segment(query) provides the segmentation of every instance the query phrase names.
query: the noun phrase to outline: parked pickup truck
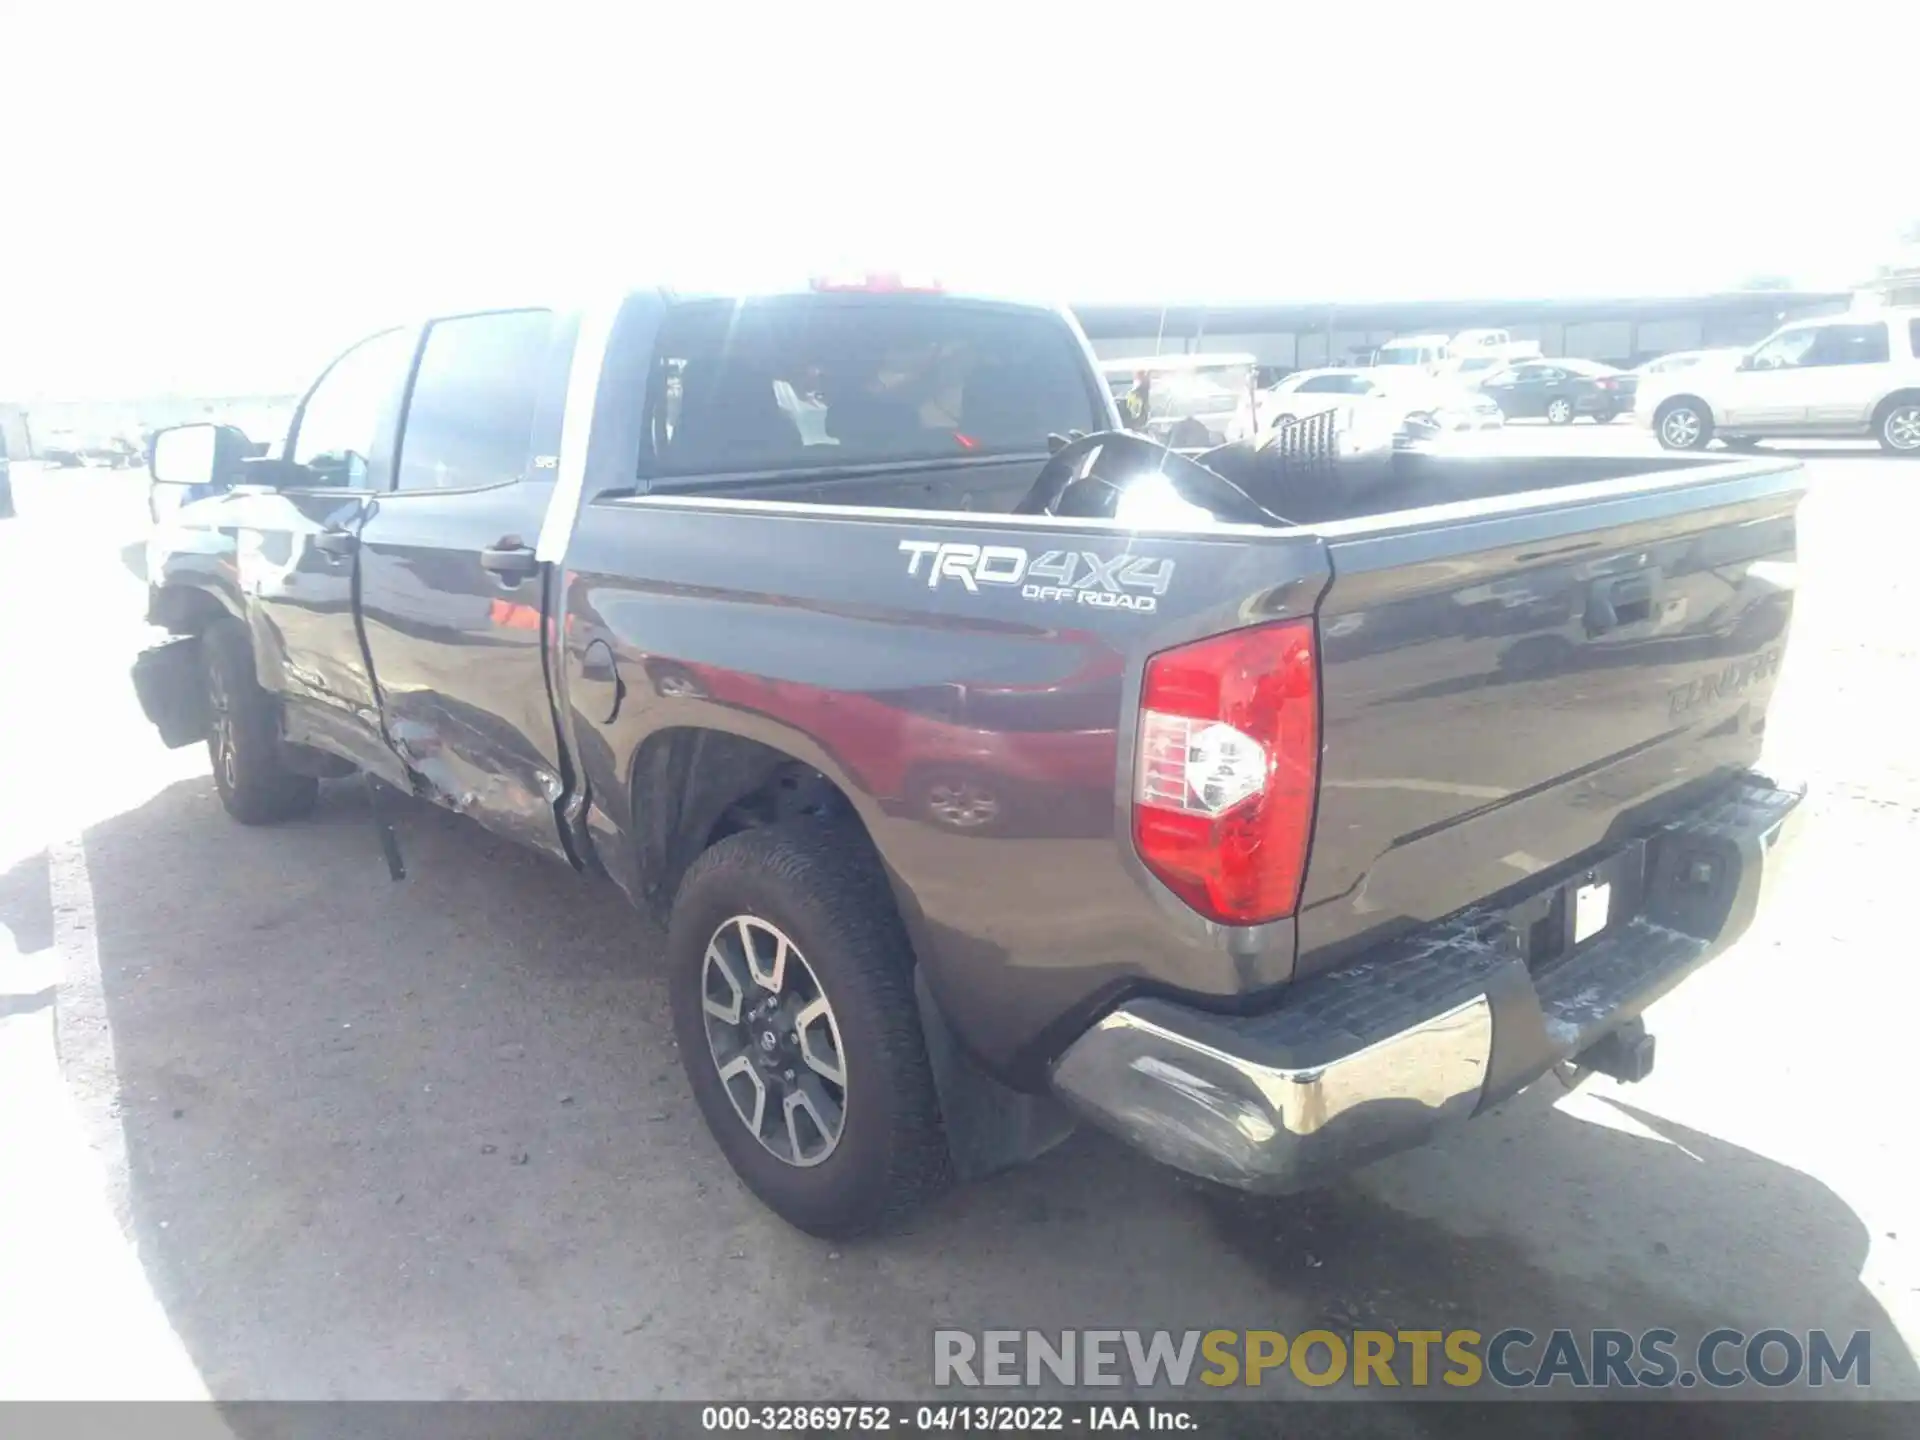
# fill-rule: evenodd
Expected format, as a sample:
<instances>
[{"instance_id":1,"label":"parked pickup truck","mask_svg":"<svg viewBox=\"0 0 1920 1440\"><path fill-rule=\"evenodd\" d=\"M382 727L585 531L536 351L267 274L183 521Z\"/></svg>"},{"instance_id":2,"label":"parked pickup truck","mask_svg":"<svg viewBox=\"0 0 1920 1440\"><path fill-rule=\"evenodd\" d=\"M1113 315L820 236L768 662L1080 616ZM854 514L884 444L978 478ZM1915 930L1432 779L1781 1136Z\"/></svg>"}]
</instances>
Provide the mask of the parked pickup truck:
<instances>
[{"instance_id":1,"label":"parked pickup truck","mask_svg":"<svg viewBox=\"0 0 1920 1440\"><path fill-rule=\"evenodd\" d=\"M885 1225L944 1185L1032 1157L1085 1118L1188 1173L1252 1190L1307 1188L1470 1117L1564 1063L1636 1079L1653 1059L1640 1012L1748 928L1800 792L1755 772L1793 607L1800 469L1781 459L1489 457L1356 430L1336 411L1189 459L1121 429L1087 342L1066 312L916 288L886 277L739 297L636 291L600 307L459 314L369 337L319 376L275 456L213 425L163 431L151 451L155 481L218 489L165 514L149 542L150 618L172 634L135 664L134 684L166 744L208 743L219 797L241 823L288 821L313 808L321 779L360 775L396 875L392 791L426 797L664 912L676 1043L706 1123L744 1183L793 1225L834 1236Z\"/></svg>"}]
</instances>

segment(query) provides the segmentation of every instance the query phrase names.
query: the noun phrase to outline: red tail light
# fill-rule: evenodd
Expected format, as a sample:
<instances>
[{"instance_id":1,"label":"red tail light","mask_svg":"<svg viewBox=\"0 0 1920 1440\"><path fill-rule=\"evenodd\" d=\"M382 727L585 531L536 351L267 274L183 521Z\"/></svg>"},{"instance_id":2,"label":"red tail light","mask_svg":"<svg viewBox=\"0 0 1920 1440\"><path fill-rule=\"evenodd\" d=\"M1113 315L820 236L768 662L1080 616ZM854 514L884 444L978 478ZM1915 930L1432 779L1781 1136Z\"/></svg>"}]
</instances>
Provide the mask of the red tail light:
<instances>
[{"instance_id":1,"label":"red tail light","mask_svg":"<svg viewBox=\"0 0 1920 1440\"><path fill-rule=\"evenodd\" d=\"M836 274L817 277L810 283L816 292L842 292L896 294L940 294L944 288L938 280L930 276L910 275L892 272L861 272Z\"/></svg>"},{"instance_id":2,"label":"red tail light","mask_svg":"<svg viewBox=\"0 0 1920 1440\"><path fill-rule=\"evenodd\" d=\"M1133 816L1135 848L1149 870L1194 909L1219 924L1248 925L1290 916L1298 903L1311 829L1319 750L1317 672L1312 621L1286 621L1234 632L1158 654L1147 663L1140 718Z\"/></svg>"}]
</instances>

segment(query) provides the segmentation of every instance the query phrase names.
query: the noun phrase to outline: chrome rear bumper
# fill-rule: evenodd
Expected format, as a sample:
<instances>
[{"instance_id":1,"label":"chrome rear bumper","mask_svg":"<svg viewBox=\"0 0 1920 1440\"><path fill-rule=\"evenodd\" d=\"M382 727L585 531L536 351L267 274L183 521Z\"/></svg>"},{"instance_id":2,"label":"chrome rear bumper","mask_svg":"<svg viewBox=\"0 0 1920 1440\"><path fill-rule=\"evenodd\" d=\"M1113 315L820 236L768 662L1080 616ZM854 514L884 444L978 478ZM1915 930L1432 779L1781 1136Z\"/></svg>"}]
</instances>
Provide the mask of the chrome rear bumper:
<instances>
[{"instance_id":1,"label":"chrome rear bumper","mask_svg":"<svg viewBox=\"0 0 1920 1440\"><path fill-rule=\"evenodd\" d=\"M1804 793L1747 776L1702 807L1645 835L1644 889L1639 910L1565 956L1530 971L1509 914L1516 908L1471 910L1336 970L1296 983L1281 1009L1251 1017L1215 1014L1157 999L1135 999L1110 1012L1069 1047L1051 1073L1055 1090L1073 1110L1180 1170L1246 1189L1287 1192L1320 1184L1372 1159L1422 1143L1446 1125L1468 1118L1621 1027L1747 930L1774 872Z\"/></svg>"}]
</instances>

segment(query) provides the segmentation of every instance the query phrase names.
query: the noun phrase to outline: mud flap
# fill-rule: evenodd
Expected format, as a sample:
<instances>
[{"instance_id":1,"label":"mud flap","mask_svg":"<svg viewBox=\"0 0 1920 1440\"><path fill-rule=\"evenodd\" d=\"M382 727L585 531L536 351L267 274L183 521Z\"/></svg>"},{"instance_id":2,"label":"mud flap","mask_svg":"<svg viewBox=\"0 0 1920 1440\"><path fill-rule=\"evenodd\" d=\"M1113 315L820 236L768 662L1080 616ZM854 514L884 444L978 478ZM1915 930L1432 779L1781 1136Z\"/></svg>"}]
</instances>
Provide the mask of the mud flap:
<instances>
[{"instance_id":1,"label":"mud flap","mask_svg":"<svg viewBox=\"0 0 1920 1440\"><path fill-rule=\"evenodd\" d=\"M916 1004L938 1094L949 1151L957 1177L968 1182L1034 1159L1065 1140L1075 1128L1074 1118L1052 1095L1031 1095L1012 1090L981 1070L963 1051L927 985L924 969L916 967L914 978Z\"/></svg>"},{"instance_id":2,"label":"mud flap","mask_svg":"<svg viewBox=\"0 0 1920 1440\"><path fill-rule=\"evenodd\" d=\"M168 748L179 749L206 739L210 726L209 705L198 637L182 637L147 649L138 656L130 673L141 708Z\"/></svg>"}]
</instances>

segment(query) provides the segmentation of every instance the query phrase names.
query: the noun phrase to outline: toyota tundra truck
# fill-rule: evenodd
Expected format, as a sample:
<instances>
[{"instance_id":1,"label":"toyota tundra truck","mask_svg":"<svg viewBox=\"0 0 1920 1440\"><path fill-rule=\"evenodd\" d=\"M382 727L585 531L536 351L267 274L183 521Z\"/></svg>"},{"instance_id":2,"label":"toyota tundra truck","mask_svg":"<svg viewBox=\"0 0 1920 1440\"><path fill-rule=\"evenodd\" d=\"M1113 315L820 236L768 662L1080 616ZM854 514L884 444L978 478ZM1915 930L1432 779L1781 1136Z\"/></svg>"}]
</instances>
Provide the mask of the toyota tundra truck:
<instances>
[{"instance_id":1,"label":"toyota tundra truck","mask_svg":"<svg viewBox=\"0 0 1920 1440\"><path fill-rule=\"evenodd\" d=\"M942 1188L1042 1153L1083 1120L1196 1177L1260 1192L1307 1188L1437 1135L1563 1065L1637 1079L1654 1059L1641 1012L1749 928L1803 792L1757 769L1792 612L1802 471L1788 459L1651 455L1633 460L1468 453L1358 411L1332 411L1191 457L1122 430L1088 343L1067 311L864 275L739 296L638 289L590 306L455 314L369 336L320 374L273 455L226 426L185 425L154 439L154 482L209 490L162 516L148 543L149 619L168 633L136 661L134 687L166 745L207 744L220 802L243 825L297 821L329 781L358 781L396 879L407 795L436 803L619 888L666 919L671 1022L695 1102L740 1180L792 1225L837 1237L884 1227Z\"/></svg>"}]
</instances>

